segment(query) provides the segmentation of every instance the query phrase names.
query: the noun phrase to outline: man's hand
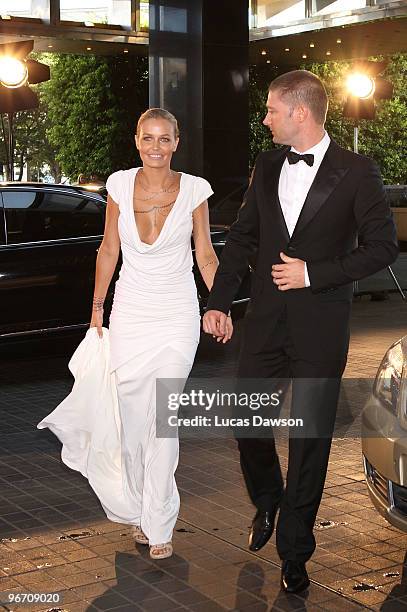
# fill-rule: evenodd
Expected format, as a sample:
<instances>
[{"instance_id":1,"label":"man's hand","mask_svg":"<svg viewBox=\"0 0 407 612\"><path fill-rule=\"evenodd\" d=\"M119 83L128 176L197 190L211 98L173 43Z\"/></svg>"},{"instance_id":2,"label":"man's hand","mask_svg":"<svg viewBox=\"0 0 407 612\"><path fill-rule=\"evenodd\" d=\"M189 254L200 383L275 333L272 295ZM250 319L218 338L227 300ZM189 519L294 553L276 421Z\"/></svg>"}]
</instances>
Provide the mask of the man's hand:
<instances>
[{"instance_id":1,"label":"man's hand","mask_svg":"<svg viewBox=\"0 0 407 612\"><path fill-rule=\"evenodd\" d=\"M220 342L225 343L231 339L233 332L233 326L231 317L220 311L216 310L208 310L203 317L203 329L206 333L210 334Z\"/></svg>"},{"instance_id":2,"label":"man's hand","mask_svg":"<svg viewBox=\"0 0 407 612\"><path fill-rule=\"evenodd\" d=\"M276 264L272 266L272 272L273 282L277 285L279 290L284 291L291 289L301 288L305 288L305 263L303 260L296 258L291 258L282 252L279 255L284 263L280 264Z\"/></svg>"}]
</instances>

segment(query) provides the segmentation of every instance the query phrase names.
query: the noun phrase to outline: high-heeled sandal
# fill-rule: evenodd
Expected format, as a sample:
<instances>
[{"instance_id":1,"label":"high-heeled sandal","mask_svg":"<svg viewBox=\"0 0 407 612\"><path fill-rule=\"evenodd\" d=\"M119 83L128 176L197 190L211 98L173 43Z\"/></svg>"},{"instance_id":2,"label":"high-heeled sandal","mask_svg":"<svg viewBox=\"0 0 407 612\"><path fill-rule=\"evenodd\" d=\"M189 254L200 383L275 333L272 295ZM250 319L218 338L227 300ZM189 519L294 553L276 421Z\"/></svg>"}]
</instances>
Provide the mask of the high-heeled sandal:
<instances>
[{"instance_id":1,"label":"high-heeled sandal","mask_svg":"<svg viewBox=\"0 0 407 612\"><path fill-rule=\"evenodd\" d=\"M164 559L172 556L173 552L172 542L169 542L161 544L150 545L150 557L153 559Z\"/></svg>"},{"instance_id":2,"label":"high-heeled sandal","mask_svg":"<svg viewBox=\"0 0 407 612\"><path fill-rule=\"evenodd\" d=\"M149 541L147 537L142 530L140 526L136 525L132 525L131 532L134 538L136 543L142 544L144 545L148 545Z\"/></svg>"}]
</instances>

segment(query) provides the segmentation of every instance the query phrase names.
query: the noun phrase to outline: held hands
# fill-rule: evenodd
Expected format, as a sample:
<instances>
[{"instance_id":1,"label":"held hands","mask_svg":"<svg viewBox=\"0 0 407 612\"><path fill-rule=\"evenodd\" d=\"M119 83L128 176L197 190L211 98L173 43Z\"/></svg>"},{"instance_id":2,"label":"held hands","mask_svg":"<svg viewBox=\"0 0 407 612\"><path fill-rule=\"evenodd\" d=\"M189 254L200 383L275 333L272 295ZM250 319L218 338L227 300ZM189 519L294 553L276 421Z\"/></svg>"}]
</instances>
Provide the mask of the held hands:
<instances>
[{"instance_id":1,"label":"held hands","mask_svg":"<svg viewBox=\"0 0 407 612\"><path fill-rule=\"evenodd\" d=\"M292 258L281 252L280 257L284 263L273 265L271 274L273 278L273 282L277 285L279 290L284 291L291 289L301 288L305 288L305 263L303 260L296 258Z\"/></svg>"},{"instance_id":2,"label":"held hands","mask_svg":"<svg viewBox=\"0 0 407 612\"><path fill-rule=\"evenodd\" d=\"M208 310L203 317L203 330L207 333L212 335L219 342L226 343L231 339L233 332L233 325L231 317L220 311L216 310Z\"/></svg>"}]
</instances>

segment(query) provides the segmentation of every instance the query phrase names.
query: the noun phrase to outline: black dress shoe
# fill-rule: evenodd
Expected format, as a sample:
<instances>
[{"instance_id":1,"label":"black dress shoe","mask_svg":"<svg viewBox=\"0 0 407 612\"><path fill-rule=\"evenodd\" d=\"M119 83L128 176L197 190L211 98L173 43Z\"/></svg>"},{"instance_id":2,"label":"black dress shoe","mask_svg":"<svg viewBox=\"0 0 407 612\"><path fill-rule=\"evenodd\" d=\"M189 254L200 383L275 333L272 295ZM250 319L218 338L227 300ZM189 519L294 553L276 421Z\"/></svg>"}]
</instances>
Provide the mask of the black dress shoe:
<instances>
[{"instance_id":1,"label":"black dress shoe","mask_svg":"<svg viewBox=\"0 0 407 612\"><path fill-rule=\"evenodd\" d=\"M274 524L278 506L273 511L267 511L257 510L256 514L253 520L249 535L249 549L252 551L258 551L268 542L274 530Z\"/></svg>"},{"instance_id":2,"label":"black dress shoe","mask_svg":"<svg viewBox=\"0 0 407 612\"><path fill-rule=\"evenodd\" d=\"M298 593L306 589L310 583L307 572L305 567L305 563L296 561L286 560L282 562L281 581L281 585L284 591L288 593Z\"/></svg>"}]
</instances>

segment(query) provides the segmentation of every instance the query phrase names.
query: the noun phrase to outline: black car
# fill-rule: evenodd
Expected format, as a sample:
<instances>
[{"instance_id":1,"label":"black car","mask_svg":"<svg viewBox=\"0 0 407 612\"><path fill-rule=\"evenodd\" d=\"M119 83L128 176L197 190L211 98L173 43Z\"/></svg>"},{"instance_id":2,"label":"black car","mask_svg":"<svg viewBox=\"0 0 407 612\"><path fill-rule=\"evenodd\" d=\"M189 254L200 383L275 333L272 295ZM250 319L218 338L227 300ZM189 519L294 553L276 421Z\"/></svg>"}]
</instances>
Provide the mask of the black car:
<instances>
[{"instance_id":1,"label":"black car","mask_svg":"<svg viewBox=\"0 0 407 612\"><path fill-rule=\"evenodd\" d=\"M1 183L0 191L0 340L41 333L85 327L89 324L93 290L96 254L102 238L106 205L105 190L94 190L81 186L72 186L37 183ZM211 226L212 241L218 256L224 245L228 230L227 226ZM240 315L249 299L250 276L248 272L235 303L236 314ZM195 273L201 309L205 306L207 292L199 273ZM117 272L108 293L111 299Z\"/></svg>"}]
</instances>

